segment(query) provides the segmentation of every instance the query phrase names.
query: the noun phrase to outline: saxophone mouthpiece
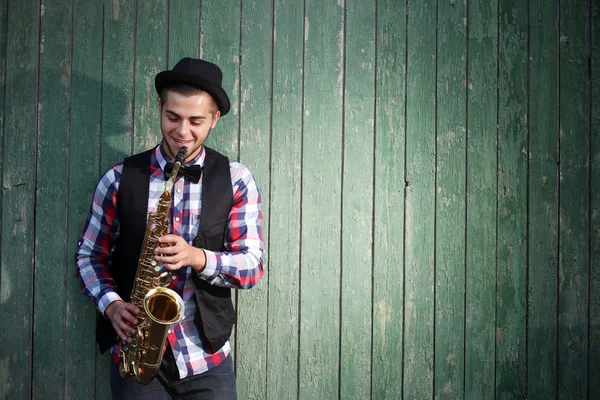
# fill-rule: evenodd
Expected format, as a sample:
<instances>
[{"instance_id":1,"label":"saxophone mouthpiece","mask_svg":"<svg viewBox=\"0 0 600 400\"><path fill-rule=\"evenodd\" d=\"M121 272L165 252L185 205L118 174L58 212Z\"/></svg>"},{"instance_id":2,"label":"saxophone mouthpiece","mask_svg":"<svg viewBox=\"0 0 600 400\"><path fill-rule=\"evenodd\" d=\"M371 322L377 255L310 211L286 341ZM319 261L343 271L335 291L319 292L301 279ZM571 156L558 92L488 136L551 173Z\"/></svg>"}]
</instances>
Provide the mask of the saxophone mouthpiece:
<instances>
[{"instance_id":1,"label":"saxophone mouthpiece","mask_svg":"<svg viewBox=\"0 0 600 400\"><path fill-rule=\"evenodd\" d=\"M182 165L187 155L187 147L184 146L180 148L175 158L175 162L180 162Z\"/></svg>"}]
</instances>

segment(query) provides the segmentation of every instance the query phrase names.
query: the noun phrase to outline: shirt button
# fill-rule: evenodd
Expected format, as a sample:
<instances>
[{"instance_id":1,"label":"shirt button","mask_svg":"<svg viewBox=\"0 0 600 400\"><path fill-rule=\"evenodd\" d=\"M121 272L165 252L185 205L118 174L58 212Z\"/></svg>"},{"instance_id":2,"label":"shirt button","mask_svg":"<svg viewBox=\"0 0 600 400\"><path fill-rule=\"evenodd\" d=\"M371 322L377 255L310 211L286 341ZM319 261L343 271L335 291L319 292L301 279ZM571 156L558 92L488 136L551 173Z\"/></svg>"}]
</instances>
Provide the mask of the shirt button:
<instances>
[{"instance_id":1,"label":"shirt button","mask_svg":"<svg viewBox=\"0 0 600 400\"><path fill-rule=\"evenodd\" d=\"M178 187L176 190L177 193L180 193L181 191Z\"/></svg>"},{"instance_id":2,"label":"shirt button","mask_svg":"<svg viewBox=\"0 0 600 400\"><path fill-rule=\"evenodd\" d=\"M171 330L169 328L168 333L169 334L171 334Z\"/></svg>"},{"instance_id":3,"label":"shirt button","mask_svg":"<svg viewBox=\"0 0 600 400\"><path fill-rule=\"evenodd\" d=\"M181 219L178 217L176 217L175 220L178 221Z\"/></svg>"}]
</instances>

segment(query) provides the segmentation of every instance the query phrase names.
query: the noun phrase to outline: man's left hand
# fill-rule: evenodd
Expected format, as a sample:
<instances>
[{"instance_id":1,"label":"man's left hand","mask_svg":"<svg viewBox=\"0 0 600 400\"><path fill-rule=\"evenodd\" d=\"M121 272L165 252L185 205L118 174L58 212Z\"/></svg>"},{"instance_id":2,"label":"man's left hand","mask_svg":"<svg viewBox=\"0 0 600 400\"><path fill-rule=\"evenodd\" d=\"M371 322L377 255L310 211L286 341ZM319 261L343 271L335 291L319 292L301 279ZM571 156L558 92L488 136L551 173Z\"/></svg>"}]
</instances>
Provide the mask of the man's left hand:
<instances>
[{"instance_id":1,"label":"man's left hand","mask_svg":"<svg viewBox=\"0 0 600 400\"><path fill-rule=\"evenodd\" d=\"M158 246L155 250L157 262L162 262L166 269L171 270L178 270L183 267L188 265L198 272L200 272L204 269L206 262L206 257L203 250L190 245L180 236L171 234L160 237L158 240L161 244L167 243L171 246L163 247Z\"/></svg>"}]
</instances>

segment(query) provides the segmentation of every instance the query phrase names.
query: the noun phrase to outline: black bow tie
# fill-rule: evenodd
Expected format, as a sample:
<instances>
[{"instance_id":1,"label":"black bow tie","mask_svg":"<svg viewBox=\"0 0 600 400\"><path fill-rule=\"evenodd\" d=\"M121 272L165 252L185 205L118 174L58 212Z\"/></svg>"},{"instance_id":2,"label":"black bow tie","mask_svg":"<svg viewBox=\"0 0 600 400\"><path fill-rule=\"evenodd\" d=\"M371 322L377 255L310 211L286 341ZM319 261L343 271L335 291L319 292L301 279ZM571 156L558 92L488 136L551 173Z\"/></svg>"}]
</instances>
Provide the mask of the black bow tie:
<instances>
[{"instance_id":1,"label":"black bow tie","mask_svg":"<svg viewBox=\"0 0 600 400\"><path fill-rule=\"evenodd\" d=\"M182 166L180 166L177 176L181 177L182 176L194 183L198 183L199 182L202 170L202 166L198 165L194 165L187 167ZM168 180L171 175L174 166L175 165L171 163L167 163L164 172L165 180Z\"/></svg>"}]
</instances>

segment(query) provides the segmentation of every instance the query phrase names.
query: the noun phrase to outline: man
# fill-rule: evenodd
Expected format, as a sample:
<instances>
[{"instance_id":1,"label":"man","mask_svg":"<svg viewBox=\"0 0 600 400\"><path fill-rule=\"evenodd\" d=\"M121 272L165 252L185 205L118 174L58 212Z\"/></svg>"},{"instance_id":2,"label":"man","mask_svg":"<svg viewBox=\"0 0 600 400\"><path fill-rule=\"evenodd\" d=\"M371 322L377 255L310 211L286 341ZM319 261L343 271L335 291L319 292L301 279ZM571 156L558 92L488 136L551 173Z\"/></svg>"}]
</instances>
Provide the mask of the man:
<instances>
[{"instance_id":1,"label":"man","mask_svg":"<svg viewBox=\"0 0 600 400\"><path fill-rule=\"evenodd\" d=\"M94 301L99 311L97 339L101 352L111 348L111 392L114 399L166 399L171 398L236 399L236 391L228 340L235 320L235 314L231 301L230 288L252 288L263 275L263 248L261 202L259 192L251 173L242 165L204 146L204 142L221 117L229 111L230 101L221 86L222 74L219 67L204 60L184 58L173 69L159 73L155 79L163 140L154 149L128 158L116 165L103 176L97 186L76 255L76 266L83 292ZM181 296L185 305L184 320L171 326L158 379L146 386L119 375L119 350L130 341L140 310L129 301L144 235L148 213L156 210L159 197L163 192L176 154L183 146L187 147L187 155L173 187L169 218L169 233L158 240L171 246L156 248L156 259L162 270L172 274L171 288Z\"/></svg>"}]
</instances>

